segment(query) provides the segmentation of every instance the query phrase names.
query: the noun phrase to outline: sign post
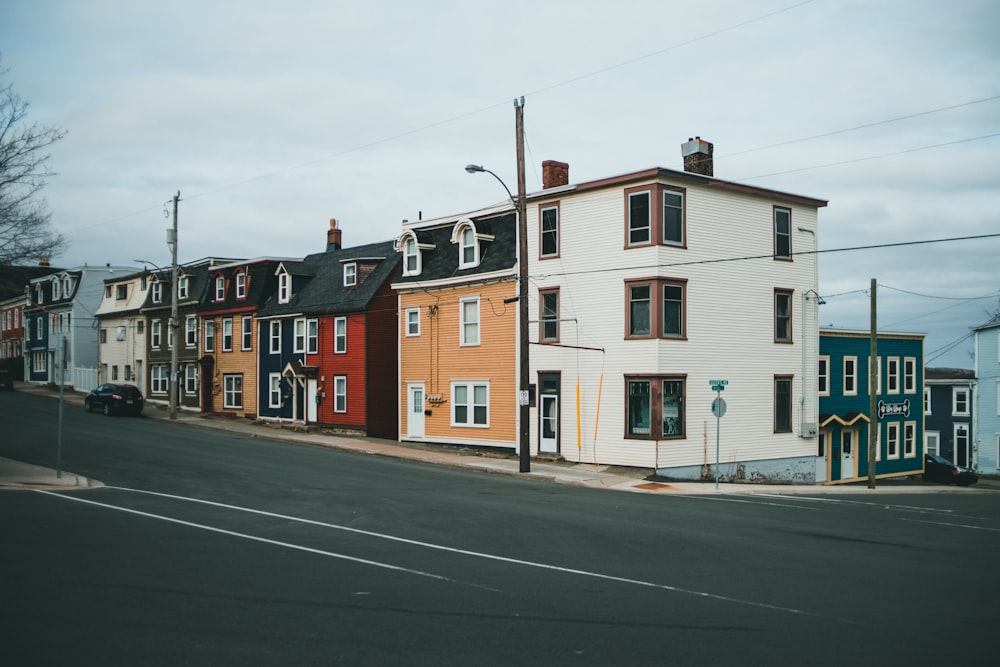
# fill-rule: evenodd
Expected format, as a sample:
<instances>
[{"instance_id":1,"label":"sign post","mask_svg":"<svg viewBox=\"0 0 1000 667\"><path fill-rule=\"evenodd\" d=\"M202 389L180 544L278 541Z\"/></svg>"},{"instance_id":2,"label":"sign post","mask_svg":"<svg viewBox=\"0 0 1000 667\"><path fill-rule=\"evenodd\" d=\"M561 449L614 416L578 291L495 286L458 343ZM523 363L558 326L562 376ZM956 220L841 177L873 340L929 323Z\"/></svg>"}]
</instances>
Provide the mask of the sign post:
<instances>
[{"instance_id":1,"label":"sign post","mask_svg":"<svg viewBox=\"0 0 1000 667\"><path fill-rule=\"evenodd\" d=\"M728 384L728 380L724 379L714 379L709 381L712 389L717 395L712 404L712 413L716 416L717 426L716 451L715 476L715 488L718 492L719 484L720 446L720 424L721 418L726 414L726 402L721 398L721 393Z\"/></svg>"}]
</instances>

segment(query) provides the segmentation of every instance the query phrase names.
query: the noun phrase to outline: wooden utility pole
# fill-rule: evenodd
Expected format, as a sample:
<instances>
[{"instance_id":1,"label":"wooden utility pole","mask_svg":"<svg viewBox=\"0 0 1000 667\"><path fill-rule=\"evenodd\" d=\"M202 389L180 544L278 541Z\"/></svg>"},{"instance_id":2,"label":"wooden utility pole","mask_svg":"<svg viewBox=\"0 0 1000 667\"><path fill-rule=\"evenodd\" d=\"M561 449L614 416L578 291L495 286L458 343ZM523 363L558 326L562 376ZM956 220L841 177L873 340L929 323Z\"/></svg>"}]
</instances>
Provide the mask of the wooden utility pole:
<instances>
[{"instance_id":1,"label":"wooden utility pole","mask_svg":"<svg viewBox=\"0 0 1000 667\"><path fill-rule=\"evenodd\" d=\"M178 349L180 343L178 333L178 274L177 259L178 241L177 237L178 223L178 203L180 199L180 191L173 198L173 219L172 234L170 235L172 252L170 290L171 288L171 312L168 327L168 342L172 337L169 391L168 401L169 405L169 419L177 419L177 406L179 393L178 374Z\"/></svg>"},{"instance_id":2,"label":"wooden utility pole","mask_svg":"<svg viewBox=\"0 0 1000 667\"><path fill-rule=\"evenodd\" d=\"M518 275L519 333L519 470L523 473L530 472L530 402L528 319L529 315L528 302L528 270L524 143L523 113L524 97L514 100L516 120L517 197L518 247Z\"/></svg>"},{"instance_id":3,"label":"wooden utility pole","mask_svg":"<svg viewBox=\"0 0 1000 667\"><path fill-rule=\"evenodd\" d=\"M878 391L877 380L878 376L877 372L879 364L877 353L877 281L872 277L870 289L870 347L869 378L868 382L870 399L869 410L868 451L868 488L876 489L876 448L878 444L877 436L879 427L877 411Z\"/></svg>"}]
</instances>

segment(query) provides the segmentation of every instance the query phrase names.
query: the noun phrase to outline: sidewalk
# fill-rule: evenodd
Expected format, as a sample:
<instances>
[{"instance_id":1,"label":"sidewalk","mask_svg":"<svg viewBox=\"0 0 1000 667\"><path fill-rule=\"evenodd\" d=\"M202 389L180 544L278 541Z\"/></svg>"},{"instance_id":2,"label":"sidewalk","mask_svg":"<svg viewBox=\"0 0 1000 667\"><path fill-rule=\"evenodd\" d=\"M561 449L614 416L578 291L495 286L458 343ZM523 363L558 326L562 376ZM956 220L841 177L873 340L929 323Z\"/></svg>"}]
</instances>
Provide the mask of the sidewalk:
<instances>
[{"instance_id":1,"label":"sidewalk","mask_svg":"<svg viewBox=\"0 0 1000 667\"><path fill-rule=\"evenodd\" d=\"M1000 480L982 479L978 485L967 488L927 484L917 480L880 480L875 490L869 490L865 482L842 485L743 484L704 482L654 480L650 469L623 468L566 461L545 461L532 459L529 473L520 473L518 457L467 448L411 443L308 431L297 429L288 424L280 425L178 410L176 422L201 428L210 428L260 438L267 438L333 448L365 455L384 456L435 465L474 470L485 473L502 474L563 484L630 492L669 494L799 494L803 495L848 494L869 495L907 493L950 493L1000 490ZM0 488L94 488L103 484L65 471L59 478L54 470L0 458ZM51 388L15 382L17 391L58 398L58 391ZM142 415L146 418L170 421L166 408L148 403ZM65 395L66 405L83 410L83 394L67 391Z\"/></svg>"}]
</instances>

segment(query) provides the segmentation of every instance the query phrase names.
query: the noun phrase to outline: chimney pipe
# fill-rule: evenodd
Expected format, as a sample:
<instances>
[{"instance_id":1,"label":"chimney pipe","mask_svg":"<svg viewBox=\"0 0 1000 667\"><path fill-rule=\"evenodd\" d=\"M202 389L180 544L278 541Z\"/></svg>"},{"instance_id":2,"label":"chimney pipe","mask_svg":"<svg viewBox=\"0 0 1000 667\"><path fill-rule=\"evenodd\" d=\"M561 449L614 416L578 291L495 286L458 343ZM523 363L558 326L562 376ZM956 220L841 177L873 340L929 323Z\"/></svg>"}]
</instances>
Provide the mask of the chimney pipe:
<instances>
[{"instance_id":1,"label":"chimney pipe","mask_svg":"<svg viewBox=\"0 0 1000 667\"><path fill-rule=\"evenodd\" d=\"M709 176L714 176L713 157L713 153L714 147L712 143L703 140L697 135L681 145L683 160L684 158L684 170L688 172Z\"/></svg>"},{"instance_id":2,"label":"chimney pipe","mask_svg":"<svg viewBox=\"0 0 1000 667\"><path fill-rule=\"evenodd\" d=\"M337 250L341 249L342 237L342 231L337 226L337 221L335 218L331 218L329 222L330 228L327 233L327 251L332 250Z\"/></svg>"}]
</instances>

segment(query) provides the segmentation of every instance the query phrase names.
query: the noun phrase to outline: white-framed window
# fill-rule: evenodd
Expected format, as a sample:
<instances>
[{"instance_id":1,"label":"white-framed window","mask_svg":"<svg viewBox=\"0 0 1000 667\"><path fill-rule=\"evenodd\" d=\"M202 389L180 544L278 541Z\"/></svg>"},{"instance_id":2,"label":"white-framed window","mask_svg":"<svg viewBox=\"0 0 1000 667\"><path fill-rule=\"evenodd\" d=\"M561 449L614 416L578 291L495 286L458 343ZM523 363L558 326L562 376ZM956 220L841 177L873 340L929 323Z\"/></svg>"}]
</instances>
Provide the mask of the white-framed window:
<instances>
[{"instance_id":1,"label":"white-framed window","mask_svg":"<svg viewBox=\"0 0 1000 667\"><path fill-rule=\"evenodd\" d=\"M243 405L243 374L228 374L223 377L224 383L224 408L229 409L242 409Z\"/></svg>"},{"instance_id":2,"label":"white-framed window","mask_svg":"<svg viewBox=\"0 0 1000 667\"><path fill-rule=\"evenodd\" d=\"M939 455L940 451L940 433L936 431L925 431L924 439L925 443L925 452L929 454Z\"/></svg>"},{"instance_id":3,"label":"white-framed window","mask_svg":"<svg viewBox=\"0 0 1000 667\"><path fill-rule=\"evenodd\" d=\"M184 368L185 380L185 394L190 395L196 395L198 391L198 363L187 363Z\"/></svg>"},{"instance_id":4,"label":"white-framed window","mask_svg":"<svg viewBox=\"0 0 1000 667\"><path fill-rule=\"evenodd\" d=\"M900 357L887 357L886 363L887 383L887 394L900 394Z\"/></svg>"},{"instance_id":5,"label":"white-framed window","mask_svg":"<svg viewBox=\"0 0 1000 667\"><path fill-rule=\"evenodd\" d=\"M246 296L246 280L247 276L245 272L238 272L235 277L235 295L237 299L244 299Z\"/></svg>"},{"instance_id":6,"label":"white-framed window","mask_svg":"<svg viewBox=\"0 0 1000 667\"><path fill-rule=\"evenodd\" d=\"M204 322L204 352L214 352L214 338L215 324L214 320L206 319Z\"/></svg>"},{"instance_id":7,"label":"white-framed window","mask_svg":"<svg viewBox=\"0 0 1000 667\"><path fill-rule=\"evenodd\" d=\"M291 282L290 275L286 272L282 272L278 274L278 302L284 304L289 302L291 297Z\"/></svg>"},{"instance_id":8,"label":"white-framed window","mask_svg":"<svg viewBox=\"0 0 1000 667\"><path fill-rule=\"evenodd\" d=\"M156 279L152 285L152 299L153 303L162 303L162 287L163 283Z\"/></svg>"},{"instance_id":9,"label":"white-framed window","mask_svg":"<svg viewBox=\"0 0 1000 667\"><path fill-rule=\"evenodd\" d=\"M353 262L343 264L343 285L346 287L351 287L357 285L357 264Z\"/></svg>"},{"instance_id":10,"label":"white-framed window","mask_svg":"<svg viewBox=\"0 0 1000 667\"><path fill-rule=\"evenodd\" d=\"M225 298L225 276L220 275L215 278L215 301L223 301Z\"/></svg>"},{"instance_id":11,"label":"white-framed window","mask_svg":"<svg viewBox=\"0 0 1000 667\"><path fill-rule=\"evenodd\" d=\"M932 414L932 396L931 387L924 387L924 414L928 415Z\"/></svg>"},{"instance_id":12,"label":"white-framed window","mask_svg":"<svg viewBox=\"0 0 1000 667\"><path fill-rule=\"evenodd\" d=\"M150 391L154 394L166 394L168 390L168 367L165 365L153 365L150 370Z\"/></svg>"},{"instance_id":13,"label":"white-framed window","mask_svg":"<svg viewBox=\"0 0 1000 667\"><path fill-rule=\"evenodd\" d=\"M272 320L269 324L269 352L272 354L280 354L281 350L281 322L278 320Z\"/></svg>"},{"instance_id":14,"label":"white-framed window","mask_svg":"<svg viewBox=\"0 0 1000 667\"><path fill-rule=\"evenodd\" d=\"M465 346L480 345L480 333L479 329L480 313L480 297L462 298L459 303L460 309L460 345Z\"/></svg>"},{"instance_id":15,"label":"white-framed window","mask_svg":"<svg viewBox=\"0 0 1000 667\"><path fill-rule=\"evenodd\" d=\"M539 211L540 219L540 238L539 243L540 253L540 258L551 258L559 256L559 244L560 240L559 231L559 217L560 207L558 202L541 207Z\"/></svg>"},{"instance_id":16,"label":"white-framed window","mask_svg":"<svg viewBox=\"0 0 1000 667\"><path fill-rule=\"evenodd\" d=\"M970 414L969 409L969 390L965 387L953 387L953 408L952 412L953 416L967 416Z\"/></svg>"},{"instance_id":17,"label":"white-framed window","mask_svg":"<svg viewBox=\"0 0 1000 667\"><path fill-rule=\"evenodd\" d=\"M282 378L280 373L269 373L268 380L268 404L270 408L278 408L282 407L281 392L281 382Z\"/></svg>"},{"instance_id":18,"label":"white-framed window","mask_svg":"<svg viewBox=\"0 0 1000 667\"><path fill-rule=\"evenodd\" d=\"M916 456L916 421L906 421L903 425L903 440L904 444L903 451L904 458L912 458Z\"/></svg>"},{"instance_id":19,"label":"white-framed window","mask_svg":"<svg viewBox=\"0 0 1000 667\"><path fill-rule=\"evenodd\" d=\"M347 413L347 376L334 376L334 412L339 413Z\"/></svg>"},{"instance_id":20,"label":"white-framed window","mask_svg":"<svg viewBox=\"0 0 1000 667\"><path fill-rule=\"evenodd\" d=\"M222 321L222 352L228 352L233 350L233 322L232 318L224 318Z\"/></svg>"},{"instance_id":21,"label":"white-framed window","mask_svg":"<svg viewBox=\"0 0 1000 667\"><path fill-rule=\"evenodd\" d=\"M306 348L306 320L301 318L294 321L293 352L296 353L304 353Z\"/></svg>"},{"instance_id":22,"label":"white-framed window","mask_svg":"<svg viewBox=\"0 0 1000 667\"><path fill-rule=\"evenodd\" d=\"M845 356L843 359L843 394L849 396L858 395L857 380L857 356Z\"/></svg>"},{"instance_id":23,"label":"white-framed window","mask_svg":"<svg viewBox=\"0 0 1000 667\"><path fill-rule=\"evenodd\" d=\"M903 391L907 394L912 394L916 393L916 357L904 357L903 364Z\"/></svg>"},{"instance_id":24,"label":"white-framed window","mask_svg":"<svg viewBox=\"0 0 1000 667\"><path fill-rule=\"evenodd\" d=\"M168 319L167 324L167 349L173 349L174 341L176 325L173 323L172 319Z\"/></svg>"},{"instance_id":25,"label":"white-framed window","mask_svg":"<svg viewBox=\"0 0 1000 667\"><path fill-rule=\"evenodd\" d=\"M405 313L406 329L405 336L420 336L420 307L415 308L406 308Z\"/></svg>"},{"instance_id":26,"label":"white-framed window","mask_svg":"<svg viewBox=\"0 0 1000 667\"><path fill-rule=\"evenodd\" d=\"M539 289L538 296L540 309L539 340L545 342L558 343L560 334L559 288L548 288L546 289Z\"/></svg>"},{"instance_id":27,"label":"white-framed window","mask_svg":"<svg viewBox=\"0 0 1000 667\"><path fill-rule=\"evenodd\" d=\"M791 229L791 209L776 206L773 211L774 233L774 259L792 259Z\"/></svg>"},{"instance_id":28,"label":"white-framed window","mask_svg":"<svg viewBox=\"0 0 1000 667\"><path fill-rule=\"evenodd\" d=\"M420 253L417 244L416 239L411 235L406 238L403 243L403 275L408 276L419 275L421 271Z\"/></svg>"},{"instance_id":29,"label":"white-framed window","mask_svg":"<svg viewBox=\"0 0 1000 667\"><path fill-rule=\"evenodd\" d=\"M830 359L829 355L820 355L818 358L818 394L821 396L830 396L829 373L829 367Z\"/></svg>"},{"instance_id":30,"label":"white-framed window","mask_svg":"<svg viewBox=\"0 0 1000 667\"><path fill-rule=\"evenodd\" d=\"M306 345L306 350L307 354L318 354L318 319L307 319L307 325L306 330L307 334Z\"/></svg>"},{"instance_id":31,"label":"white-framed window","mask_svg":"<svg viewBox=\"0 0 1000 667\"><path fill-rule=\"evenodd\" d=\"M32 353L32 369L36 372L47 372L47 353L43 350L37 350Z\"/></svg>"},{"instance_id":32,"label":"white-framed window","mask_svg":"<svg viewBox=\"0 0 1000 667\"><path fill-rule=\"evenodd\" d=\"M242 316L241 321L241 350L252 350L253 334L253 320L252 316Z\"/></svg>"},{"instance_id":33,"label":"white-framed window","mask_svg":"<svg viewBox=\"0 0 1000 667\"><path fill-rule=\"evenodd\" d=\"M189 278L186 276L182 276L178 278L178 299L184 299L188 298L189 286Z\"/></svg>"},{"instance_id":34,"label":"white-framed window","mask_svg":"<svg viewBox=\"0 0 1000 667\"><path fill-rule=\"evenodd\" d=\"M347 352L347 317L337 317L334 321L334 353L342 354Z\"/></svg>"},{"instance_id":35,"label":"white-framed window","mask_svg":"<svg viewBox=\"0 0 1000 667\"><path fill-rule=\"evenodd\" d=\"M646 245L650 243L652 238L651 233L652 226L651 211L651 190L642 191L629 193L627 197L628 214L627 245Z\"/></svg>"},{"instance_id":36,"label":"white-framed window","mask_svg":"<svg viewBox=\"0 0 1000 667\"><path fill-rule=\"evenodd\" d=\"M478 242L477 242L474 228L469 225L465 225L459 233L459 268L468 268L478 266Z\"/></svg>"},{"instance_id":37,"label":"white-framed window","mask_svg":"<svg viewBox=\"0 0 1000 667\"><path fill-rule=\"evenodd\" d=\"M887 459L899 459L899 441L900 437L899 430L899 422L886 422L886 453Z\"/></svg>"},{"instance_id":38,"label":"white-framed window","mask_svg":"<svg viewBox=\"0 0 1000 667\"><path fill-rule=\"evenodd\" d=\"M192 348L197 345L197 338L198 334L197 329L197 316L193 315L187 315L185 321L185 347Z\"/></svg>"},{"instance_id":39,"label":"white-framed window","mask_svg":"<svg viewBox=\"0 0 1000 667\"><path fill-rule=\"evenodd\" d=\"M152 321L150 327L150 344L152 348L158 348L161 346L162 332L162 321L157 319Z\"/></svg>"},{"instance_id":40,"label":"white-framed window","mask_svg":"<svg viewBox=\"0 0 1000 667\"><path fill-rule=\"evenodd\" d=\"M453 382L451 386L452 394L452 426L464 427L489 428L489 382L482 382Z\"/></svg>"}]
</instances>

